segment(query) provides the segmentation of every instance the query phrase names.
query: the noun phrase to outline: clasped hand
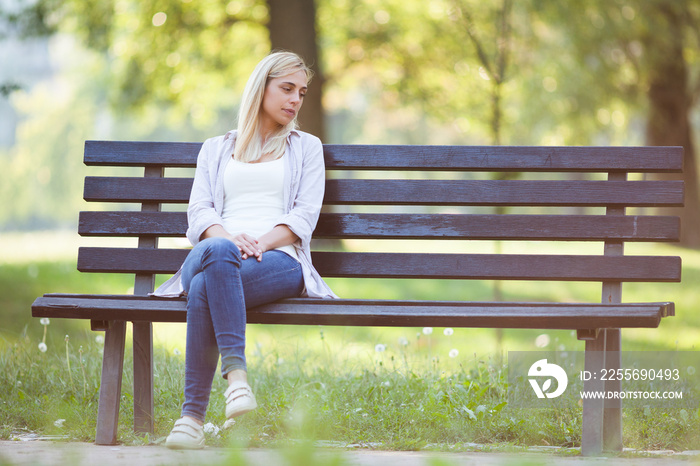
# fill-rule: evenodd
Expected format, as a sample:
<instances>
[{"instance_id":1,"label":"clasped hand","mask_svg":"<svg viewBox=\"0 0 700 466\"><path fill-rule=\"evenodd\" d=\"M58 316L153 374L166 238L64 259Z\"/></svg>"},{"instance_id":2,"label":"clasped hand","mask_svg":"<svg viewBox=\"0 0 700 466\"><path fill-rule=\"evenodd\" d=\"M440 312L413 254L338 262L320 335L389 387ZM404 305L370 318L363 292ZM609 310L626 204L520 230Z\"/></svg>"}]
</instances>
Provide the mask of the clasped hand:
<instances>
[{"instance_id":1,"label":"clasped hand","mask_svg":"<svg viewBox=\"0 0 700 466\"><path fill-rule=\"evenodd\" d=\"M232 240L240 250L242 259L246 259L250 257L255 257L259 263L262 259L262 255L266 250L257 239L245 233L241 233L232 237Z\"/></svg>"}]
</instances>

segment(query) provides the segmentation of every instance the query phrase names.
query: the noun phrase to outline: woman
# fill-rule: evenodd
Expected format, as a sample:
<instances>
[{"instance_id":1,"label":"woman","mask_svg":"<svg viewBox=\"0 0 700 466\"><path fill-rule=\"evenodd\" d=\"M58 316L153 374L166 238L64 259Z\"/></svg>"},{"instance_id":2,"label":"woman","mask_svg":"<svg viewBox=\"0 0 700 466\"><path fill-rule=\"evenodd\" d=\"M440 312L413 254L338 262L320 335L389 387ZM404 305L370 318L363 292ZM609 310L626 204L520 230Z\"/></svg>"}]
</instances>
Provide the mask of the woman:
<instances>
[{"instance_id":1,"label":"woman","mask_svg":"<svg viewBox=\"0 0 700 466\"><path fill-rule=\"evenodd\" d=\"M258 64L245 87L238 118L238 130L205 141L199 154L188 210L188 238L194 246L177 274L156 291L155 295L187 294L187 336L185 385L182 415L166 440L166 447L175 448L204 448L203 424L219 353L221 357L221 370L229 385L224 394L227 419L238 416L257 408L256 399L248 383L245 355L246 308L290 297L336 297L311 265L310 242L322 204L325 180L322 146L319 139L296 129L297 118L312 72L298 55L287 52L277 52L269 55Z\"/></svg>"}]
</instances>

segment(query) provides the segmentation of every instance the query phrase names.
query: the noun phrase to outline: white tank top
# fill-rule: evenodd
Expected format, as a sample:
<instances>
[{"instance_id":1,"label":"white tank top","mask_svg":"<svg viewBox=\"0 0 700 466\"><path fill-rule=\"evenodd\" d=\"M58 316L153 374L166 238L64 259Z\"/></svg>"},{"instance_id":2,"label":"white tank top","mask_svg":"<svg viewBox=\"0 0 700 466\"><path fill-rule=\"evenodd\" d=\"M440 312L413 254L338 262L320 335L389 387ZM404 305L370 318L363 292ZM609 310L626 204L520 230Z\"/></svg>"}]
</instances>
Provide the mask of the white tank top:
<instances>
[{"instance_id":1,"label":"white tank top","mask_svg":"<svg viewBox=\"0 0 700 466\"><path fill-rule=\"evenodd\" d=\"M222 215L225 229L234 236L241 233L246 233L256 238L270 231L284 215L284 180L286 155L271 162L255 163L243 163L233 159L227 164L224 174L224 203ZM277 248L298 260L293 244Z\"/></svg>"}]
</instances>

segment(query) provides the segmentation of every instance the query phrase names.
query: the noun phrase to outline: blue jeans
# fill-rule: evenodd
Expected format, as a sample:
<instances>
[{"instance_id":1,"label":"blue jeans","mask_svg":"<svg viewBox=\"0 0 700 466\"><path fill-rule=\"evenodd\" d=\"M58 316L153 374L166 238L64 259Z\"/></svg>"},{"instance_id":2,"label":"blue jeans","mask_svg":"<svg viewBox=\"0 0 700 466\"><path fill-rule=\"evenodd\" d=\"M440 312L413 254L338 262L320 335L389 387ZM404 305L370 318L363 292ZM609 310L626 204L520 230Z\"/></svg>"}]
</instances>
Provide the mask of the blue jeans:
<instances>
[{"instance_id":1,"label":"blue jeans","mask_svg":"<svg viewBox=\"0 0 700 466\"><path fill-rule=\"evenodd\" d=\"M246 370L245 346L246 309L284 298L300 296L303 286L303 277L300 263L282 251L274 250L265 252L260 263L254 258L243 260L237 246L226 238L209 238L198 243L187 256L182 269L182 283L187 295L187 328L185 386L182 414L204 421L213 379L220 353L222 375L237 369Z\"/></svg>"}]
</instances>

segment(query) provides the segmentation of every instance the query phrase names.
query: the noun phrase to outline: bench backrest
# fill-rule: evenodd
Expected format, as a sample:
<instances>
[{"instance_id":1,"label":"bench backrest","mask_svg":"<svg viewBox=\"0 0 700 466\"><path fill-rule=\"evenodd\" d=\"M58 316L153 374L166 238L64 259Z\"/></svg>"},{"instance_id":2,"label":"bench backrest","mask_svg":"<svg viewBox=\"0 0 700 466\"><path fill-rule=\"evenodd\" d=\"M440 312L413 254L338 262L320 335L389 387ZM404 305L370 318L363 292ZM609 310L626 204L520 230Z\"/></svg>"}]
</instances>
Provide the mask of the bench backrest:
<instances>
[{"instance_id":1,"label":"bench backrest","mask_svg":"<svg viewBox=\"0 0 700 466\"><path fill-rule=\"evenodd\" d=\"M631 281L668 282L680 281L681 258L665 256L624 256L623 242L679 241L679 217L654 215L626 215L626 208L678 207L683 205L683 181L629 179L628 174L681 173L684 155L681 147L565 147L324 145L327 174L325 206L322 213L314 237L351 240L362 239L553 241L603 242L602 254L434 254L429 251L375 252L314 251L315 268L325 277L346 277L594 281L615 283ZM185 258L187 249L158 249L158 237L183 237L187 226L186 213L161 211L164 204L187 204L192 182L190 177L169 176L165 169L194 166L201 143L110 142L88 141L85 147L86 165L144 167L144 176L126 177L85 177L84 199L89 202L136 203L141 209L104 212L81 212L78 232L84 236L139 237L137 248L80 248L78 269L87 272L136 273L135 295L152 291L154 275L175 273Z\"/></svg>"}]
</instances>

